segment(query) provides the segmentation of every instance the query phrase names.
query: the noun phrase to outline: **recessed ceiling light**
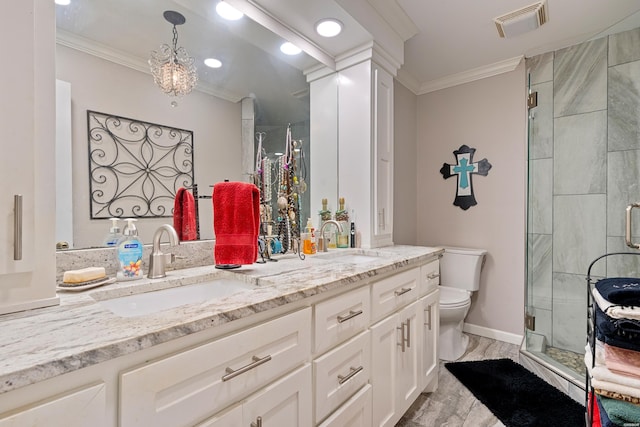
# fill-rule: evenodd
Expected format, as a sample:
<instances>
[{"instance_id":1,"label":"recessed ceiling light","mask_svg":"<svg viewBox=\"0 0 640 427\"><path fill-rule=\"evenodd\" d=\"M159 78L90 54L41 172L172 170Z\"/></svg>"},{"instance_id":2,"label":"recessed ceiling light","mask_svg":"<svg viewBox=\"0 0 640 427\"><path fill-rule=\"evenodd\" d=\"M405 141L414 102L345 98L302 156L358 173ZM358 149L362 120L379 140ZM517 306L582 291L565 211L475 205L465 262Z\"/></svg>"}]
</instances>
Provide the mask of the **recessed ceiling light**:
<instances>
[{"instance_id":1,"label":"recessed ceiling light","mask_svg":"<svg viewBox=\"0 0 640 427\"><path fill-rule=\"evenodd\" d=\"M242 18L244 14L230 5L224 1L220 1L216 6L216 11L219 15L225 19L230 20L238 20Z\"/></svg>"},{"instance_id":2,"label":"recessed ceiling light","mask_svg":"<svg viewBox=\"0 0 640 427\"><path fill-rule=\"evenodd\" d=\"M209 67L212 68L220 68L222 65L221 61L217 60L219 59L212 58L208 58L204 60L204 64Z\"/></svg>"},{"instance_id":3,"label":"recessed ceiling light","mask_svg":"<svg viewBox=\"0 0 640 427\"><path fill-rule=\"evenodd\" d=\"M69 0L55 0L55 4L61 5L65 6L70 4L71 1Z\"/></svg>"},{"instance_id":4,"label":"recessed ceiling light","mask_svg":"<svg viewBox=\"0 0 640 427\"><path fill-rule=\"evenodd\" d=\"M333 37L339 34L342 30L342 23L338 20L331 18L327 18L329 19L324 19L320 21L316 24L316 32L320 35L324 37Z\"/></svg>"},{"instance_id":5,"label":"recessed ceiling light","mask_svg":"<svg viewBox=\"0 0 640 427\"><path fill-rule=\"evenodd\" d=\"M301 49L289 42L286 42L281 45L280 49L284 54L289 55L296 55L301 53Z\"/></svg>"}]
</instances>

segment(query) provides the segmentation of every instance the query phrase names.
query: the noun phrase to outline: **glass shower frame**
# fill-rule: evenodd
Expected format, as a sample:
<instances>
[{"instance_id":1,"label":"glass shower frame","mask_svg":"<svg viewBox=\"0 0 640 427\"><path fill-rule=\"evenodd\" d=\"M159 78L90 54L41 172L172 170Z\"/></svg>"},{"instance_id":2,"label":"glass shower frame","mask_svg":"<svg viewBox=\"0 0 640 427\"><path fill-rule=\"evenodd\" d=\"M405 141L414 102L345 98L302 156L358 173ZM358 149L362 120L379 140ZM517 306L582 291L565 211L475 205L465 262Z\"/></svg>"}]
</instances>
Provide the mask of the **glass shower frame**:
<instances>
[{"instance_id":1,"label":"glass shower frame","mask_svg":"<svg viewBox=\"0 0 640 427\"><path fill-rule=\"evenodd\" d=\"M525 316L535 318L535 322L527 320L522 351L577 385L584 384L584 375L570 364L550 353L549 349L570 352L574 362L584 370L583 354L586 342L587 302L586 276L589 263L598 256L613 252L638 252L625 246L625 215L627 205L640 201L640 122L636 113L640 108L640 50L632 48L640 36L640 27L632 30L596 39L527 59L527 91L537 93L538 105L529 109L527 144L527 207ZM592 273L592 277L640 276L640 262L609 260ZM640 213L633 211L633 224L639 224ZM635 230L632 234L633 241L639 241L639 233ZM629 260L640 257L622 257Z\"/></svg>"}]
</instances>

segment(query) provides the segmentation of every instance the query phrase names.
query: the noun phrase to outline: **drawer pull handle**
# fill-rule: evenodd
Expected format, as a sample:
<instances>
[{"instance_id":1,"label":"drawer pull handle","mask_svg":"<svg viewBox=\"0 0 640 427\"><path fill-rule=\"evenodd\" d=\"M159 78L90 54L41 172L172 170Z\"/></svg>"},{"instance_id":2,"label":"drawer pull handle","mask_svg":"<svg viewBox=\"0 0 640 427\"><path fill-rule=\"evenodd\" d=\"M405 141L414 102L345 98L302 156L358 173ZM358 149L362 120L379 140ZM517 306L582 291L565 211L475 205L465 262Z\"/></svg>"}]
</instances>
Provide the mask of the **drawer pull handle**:
<instances>
[{"instance_id":1,"label":"drawer pull handle","mask_svg":"<svg viewBox=\"0 0 640 427\"><path fill-rule=\"evenodd\" d=\"M347 375L343 376L344 375L338 375L338 382L341 386L343 384L360 372L364 369L363 366L359 366L358 368L350 367L350 371Z\"/></svg>"},{"instance_id":2,"label":"drawer pull handle","mask_svg":"<svg viewBox=\"0 0 640 427\"><path fill-rule=\"evenodd\" d=\"M427 279L430 280L432 280L440 277L440 274L436 273L431 273L427 275Z\"/></svg>"},{"instance_id":3,"label":"drawer pull handle","mask_svg":"<svg viewBox=\"0 0 640 427\"><path fill-rule=\"evenodd\" d=\"M413 289L411 288L402 288L399 290L397 290L394 292L395 296L400 296L406 293L411 291Z\"/></svg>"},{"instance_id":4,"label":"drawer pull handle","mask_svg":"<svg viewBox=\"0 0 640 427\"><path fill-rule=\"evenodd\" d=\"M233 368L228 367L224 370L227 374L222 377L222 382L227 381L250 370L271 360L271 355L268 355L263 358L260 358L254 355L251 359L254 361L236 370L231 369Z\"/></svg>"},{"instance_id":5,"label":"drawer pull handle","mask_svg":"<svg viewBox=\"0 0 640 427\"><path fill-rule=\"evenodd\" d=\"M258 416L255 422L251 422L250 426L253 427L262 427L262 417Z\"/></svg>"},{"instance_id":6,"label":"drawer pull handle","mask_svg":"<svg viewBox=\"0 0 640 427\"><path fill-rule=\"evenodd\" d=\"M410 339L411 332L410 331L410 319L409 320L408 318L406 322L402 322L400 327L396 328L401 331L401 339L399 344L398 344L401 348L402 352L406 352L406 348L410 348L411 344ZM405 331L406 328L406 333Z\"/></svg>"},{"instance_id":7,"label":"drawer pull handle","mask_svg":"<svg viewBox=\"0 0 640 427\"><path fill-rule=\"evenodd\" d=\"M432 306L430 305L426 308L426 312L428 313L428 322L423 325L426 325L430 331L432 328Z\"/></svg>"},{"instance_id":8,"label":"drawer pull handle","mask_svg":"<svg viewBox=\"0 0 640 427\"><path fill-rule=\"evenodd\" d=\"M14 195L14 260L18 261L22 259L22 234L23 206L23 196L18 194Z\"/></svg>"},{"instance_id":9,"label":"drawer pull handle","mask_svg":"<svg viewBox=\"0 0 640 427\"><path fill-rule=\"evenodd\" d=\"M341 316L337 316L337 319L338 323L342 323L355 317L364 313L362 312L364 311L360 310L355 311L351 309L348 315Z\"/></svg>"}]
</instances>

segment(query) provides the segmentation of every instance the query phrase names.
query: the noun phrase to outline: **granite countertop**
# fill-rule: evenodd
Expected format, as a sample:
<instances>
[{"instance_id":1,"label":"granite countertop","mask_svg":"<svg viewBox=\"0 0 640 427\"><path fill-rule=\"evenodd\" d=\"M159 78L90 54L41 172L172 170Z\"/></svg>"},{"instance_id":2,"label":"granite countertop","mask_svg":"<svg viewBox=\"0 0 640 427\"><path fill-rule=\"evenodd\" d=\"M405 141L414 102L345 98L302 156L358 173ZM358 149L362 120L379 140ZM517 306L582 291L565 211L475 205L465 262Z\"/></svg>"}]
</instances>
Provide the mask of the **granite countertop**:
<instances>
[{"instance_id":1,"label":"granite countertop","mask_svg":"<svg viewBox=\"0 0 640 427\"><path fill-rule=\"evenodd\" d=\"M420 263L442 252L441 248L397 245L370 250L338 249L300 259L294 254L277 256L278 262L248 265L235 270L218 270L213 265L170 271L164 279L143 279L131 282L121 282L80 292L59 292L61 305L0 316L3 339L0 345L0 394L53 377L106 361L185 336L326 292L341 288L348 289L349 285ZM134 317L122 317L113 313L98 301L144 292L212 280L216 278L233 278L256 286L252 289L204 302L183 305L155 313ZM351 253L375 256L366 262L343 262Z\"/></svg>"}]
</instances>

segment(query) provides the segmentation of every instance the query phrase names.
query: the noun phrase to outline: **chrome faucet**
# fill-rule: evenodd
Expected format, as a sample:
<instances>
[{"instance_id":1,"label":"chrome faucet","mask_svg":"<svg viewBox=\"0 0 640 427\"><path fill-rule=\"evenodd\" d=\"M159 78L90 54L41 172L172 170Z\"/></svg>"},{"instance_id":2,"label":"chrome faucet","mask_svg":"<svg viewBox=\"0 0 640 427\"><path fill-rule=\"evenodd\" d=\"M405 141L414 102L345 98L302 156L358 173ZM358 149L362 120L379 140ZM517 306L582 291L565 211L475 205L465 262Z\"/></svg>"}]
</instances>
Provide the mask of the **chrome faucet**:
<instances>
[{"instance_id":1,"label":"chrome faucet","mask_svg":"<svg viewBox=\"0 0 640 427\"><path fill-rule=\"evenodd\" d=\"M166 273L165 270L166 264L171 263L175 260L175 255L171 253L164 254L161 250L160 245L160 241L163 231L166 231L169 237L170 243L171 246L175 246L180 244L179 238L175 229L170 224L162 224L155 232L153 236L153 246L149 261L149 269L147 277L151 279L166 277Z\"/></svg>"},{"instance_id":2,"label":"chrome faucet","mask_svg":"<svg viewBox=\"0 0 640 427\"><path fill-rule=\"evenodd\" d=\"M325 227L329 224L334 224L337 228L339 233L343 233L343 229L340 223L334 220L326 220L322 225L320 229L320 235L318 239L318 251L327 252L327 246L324 242L324 231Z\"/></svg>"}]
</instances>

